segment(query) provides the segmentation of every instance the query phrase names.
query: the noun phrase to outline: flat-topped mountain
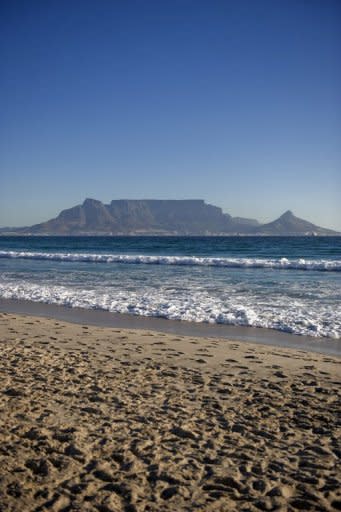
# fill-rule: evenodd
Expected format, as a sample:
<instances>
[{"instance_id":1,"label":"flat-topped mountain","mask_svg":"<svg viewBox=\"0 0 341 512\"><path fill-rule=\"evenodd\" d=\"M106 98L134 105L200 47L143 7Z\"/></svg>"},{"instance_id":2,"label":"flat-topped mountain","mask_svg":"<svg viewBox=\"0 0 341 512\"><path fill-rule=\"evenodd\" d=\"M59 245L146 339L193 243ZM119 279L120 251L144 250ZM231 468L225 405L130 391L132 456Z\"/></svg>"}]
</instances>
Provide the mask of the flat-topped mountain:
<instances>
[{"instance_id":1,"label":"flat-topped mountain","mask_svg":"<svg viewBox=\"0 0 341 512\"><path fill-rule=\"evenodd\" d=\"M12 229L12 233L21 234L44 235L216 235L246 234L255 235L334 235L339 234L334 231L322 228L295 216L289 211L273 222L261 225L257 220L231 216L223 212L221 208L211 205L200 199L194 200L114 200L109 204L105 205L101 201L88 198L80 205L64 210L54 219L29 227ZM4 234L8 233L9 229L0 230Z\"/></svg>"},{"instance_id":2,"label":"flat-topped mountain","mask_svg":"<svg viewBox=\"0 0 341 512\"><path fill-rule=\"evenodd\" d=\"M96 199L86 199L82 204L63 211L54 219L28 228L32 234L48 233L65 234L78 234L87 233L112 234L116 235L123 234L178 234L182 235L195 234L204 234L234 232L258 225L258 221L246 219L234 219L229 215L223 213L221 208L207 204L202 200L113 200L110 204L106 205Z\"/></svg>"}]
</instances>

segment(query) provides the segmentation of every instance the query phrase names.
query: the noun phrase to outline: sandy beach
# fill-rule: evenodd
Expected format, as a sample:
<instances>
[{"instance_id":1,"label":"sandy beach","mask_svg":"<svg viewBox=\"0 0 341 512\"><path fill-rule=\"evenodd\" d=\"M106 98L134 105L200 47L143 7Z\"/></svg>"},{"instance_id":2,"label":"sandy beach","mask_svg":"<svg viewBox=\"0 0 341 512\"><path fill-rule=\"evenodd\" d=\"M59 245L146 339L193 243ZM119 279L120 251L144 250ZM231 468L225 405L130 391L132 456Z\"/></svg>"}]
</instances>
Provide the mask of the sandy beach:
<instances>
[{"instance_id":1,"label":"sandy beach","mask_svg":"<svg viewBox=\"0 0 341 512\"><path fill-rule=\"evenodd\" d=\"M341 510L340 429L340 359L332 356L290 349L210 338L199 338L146 331L72 324L56 320L15 314L0 313L0 397L0 512L61 511L139 512L186 511L248 511Z\"/></svg>"}]
</instances>

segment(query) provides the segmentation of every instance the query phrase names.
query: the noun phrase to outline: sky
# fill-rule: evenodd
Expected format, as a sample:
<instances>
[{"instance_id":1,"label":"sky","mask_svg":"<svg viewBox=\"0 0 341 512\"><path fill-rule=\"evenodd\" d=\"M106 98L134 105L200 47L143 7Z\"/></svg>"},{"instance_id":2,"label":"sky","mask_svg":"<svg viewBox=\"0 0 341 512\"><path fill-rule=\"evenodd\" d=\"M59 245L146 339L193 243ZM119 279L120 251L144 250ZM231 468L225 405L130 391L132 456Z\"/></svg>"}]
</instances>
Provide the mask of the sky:
<instances>
[{"instance_id":1,"label":"sky","mask_svg":"<svg viewBox=\"0 0 341 512\"><path fill-rule=\"evenodd\" d=\"M2 0L0 8L0 55L1 59L0 102L0 226L20 226L34 224L56 216L61 210L82 203L87 196L107 203L114 199L180 199L201 198L233 215L256 218L262 222L272 221L289 208L296 215L319 225L341 230L341 79L340 60L341 38L341 2L337 0L161 0L155 1L143 0Z\"/></svg>"}]
</instances>

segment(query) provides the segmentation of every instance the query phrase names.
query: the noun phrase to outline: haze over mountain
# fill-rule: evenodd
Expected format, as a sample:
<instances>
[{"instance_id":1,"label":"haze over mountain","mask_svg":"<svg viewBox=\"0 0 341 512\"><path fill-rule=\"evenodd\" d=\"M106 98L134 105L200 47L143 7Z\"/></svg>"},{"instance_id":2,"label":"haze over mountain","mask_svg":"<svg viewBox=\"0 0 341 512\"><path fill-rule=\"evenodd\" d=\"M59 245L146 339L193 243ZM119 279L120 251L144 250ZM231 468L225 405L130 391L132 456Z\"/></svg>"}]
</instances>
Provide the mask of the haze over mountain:
<instances>
[{"instance_id":1,"label":"haze over mountain","mask_svg":"<svg viewBox=\"0 0 341 512\"><path fill-rule=\"evenodd\" d=\"M301 219L297 217L289 210L272 222L265 224L261 225L261 230L262 234L276 235L277 234L281 235L286 233L291 234L296 234L313 233L317 235L333 234L337 234L336 232L328 229L317 226L305 220Z\"/></svg>"},{"instance_id":2,"label":"haze over mountain","mask_svg":"<svg viewBox=\"0 0 341 512\"><path fill-rule=\"evenodd\" d=\"M260 224L257 220L239 217L235 217L223 212L221 208L205 203L203 199L189 200L114 200L109 204L105 205L101 201L87 198L82 204L63 210L56 218L29 227L17 228L1 228L2 235L7 233L37 235L217 235L229 235L233 234L250 235L338 235L334 230L322 228L297 217L290 211L285 212L282 216L272 222L265 224Z\"/></svg>"}]
</instances>

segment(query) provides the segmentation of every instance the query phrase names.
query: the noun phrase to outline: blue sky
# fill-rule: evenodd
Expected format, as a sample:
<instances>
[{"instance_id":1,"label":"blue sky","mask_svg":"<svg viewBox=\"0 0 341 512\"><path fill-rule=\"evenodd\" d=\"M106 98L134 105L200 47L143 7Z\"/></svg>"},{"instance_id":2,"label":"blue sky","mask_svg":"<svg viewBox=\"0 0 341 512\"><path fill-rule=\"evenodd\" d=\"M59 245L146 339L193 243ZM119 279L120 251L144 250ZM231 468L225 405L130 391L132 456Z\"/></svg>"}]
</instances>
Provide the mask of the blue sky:
<instances>
[{"instance_id":1,"label":"blue sky","mask_svg":"<svg viewBox=\"0 0 341 512\"><path fill-rule=\"evenodd\" d=\"M2 63L0 90L0 226L28 225L56 216L60 210L81 203L88 196L107 202L121 198L202 198L231 214L270 221L289 209L299 216L321 225L341 230L341 74L339 65L341 41L341 2L332 0L138 1L125 0L39 1L3 0L0 9L0 47Z\"/></svg>"}]
</instances>

